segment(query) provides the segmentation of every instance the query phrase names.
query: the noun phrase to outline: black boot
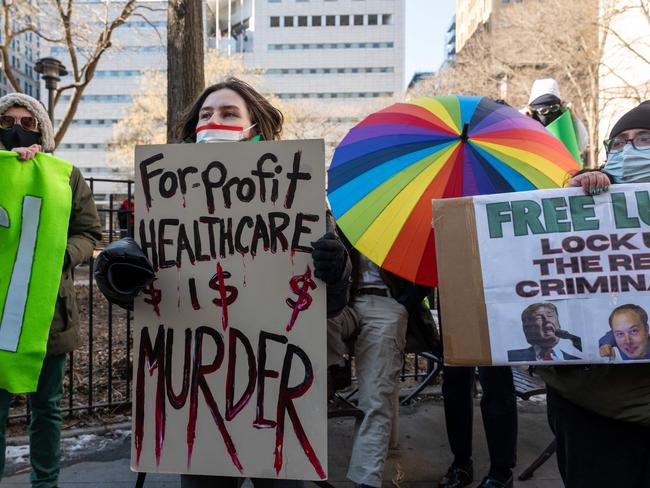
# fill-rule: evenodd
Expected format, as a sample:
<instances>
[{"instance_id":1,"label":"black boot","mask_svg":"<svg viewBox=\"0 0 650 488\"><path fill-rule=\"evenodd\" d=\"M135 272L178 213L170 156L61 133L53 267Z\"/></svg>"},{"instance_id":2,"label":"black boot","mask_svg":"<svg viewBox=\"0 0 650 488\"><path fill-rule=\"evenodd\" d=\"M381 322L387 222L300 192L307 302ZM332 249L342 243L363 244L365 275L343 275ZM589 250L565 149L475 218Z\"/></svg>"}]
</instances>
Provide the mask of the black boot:
<instances>
[{"instance_id":1,"label":"black boot","mask_svg":"<svg viewBox=\"0 0 650 488\"><path fill-rule=\"evenodd\" d=\"M473 464L471 461L466 465L461 467L453 464L451 465L446 474L440 481L439 488L461 488L469 485L473 480Z\"/></svg>"}]
</instances>

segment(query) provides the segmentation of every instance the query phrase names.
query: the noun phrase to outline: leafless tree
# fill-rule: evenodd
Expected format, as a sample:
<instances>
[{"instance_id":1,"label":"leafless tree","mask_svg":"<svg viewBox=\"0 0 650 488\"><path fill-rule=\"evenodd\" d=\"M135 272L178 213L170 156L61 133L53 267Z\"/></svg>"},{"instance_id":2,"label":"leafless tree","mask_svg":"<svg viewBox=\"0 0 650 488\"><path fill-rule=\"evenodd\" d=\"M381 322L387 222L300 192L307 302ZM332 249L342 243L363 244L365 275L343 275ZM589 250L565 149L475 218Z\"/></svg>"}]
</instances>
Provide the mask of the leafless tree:
<instances>
[{"instance_id":1,"label":"leafless tree","mask_svg":"<svg viewBox=\"0 0 650 488\"><path fill-rule=\"evenodd\" d=\"M114 127L112 140L110 146L110 165L126 171L132 171L132 165L125 166L124 161L132 161L134 147L139 144L163 144L168 142L167 136L168 132L166 93L168 92L167 79L164 74L159 71L149 71L140 76L137 92L133 95L131 103L127 106L125 116ZM208 84L212 84L232 75L256 86L259 84L259 75L263 72L258 69L244 67L241 56L230 56L220 55L216 50L208 50L204 70Z\"/></svg>"},{"instance_id":2,"label":"leafless tree","mask_svg":"<svg viewBox=\"0 0 650 488\"><path fill-rule=\"evenodd\" d=\"M173 130L183 113L203 90L205 85L204 72L203 21L201 0L168 0L167 47L167 141L171 142L173 138Z\"/></svg>"},{"instance_id":3,"label":"leafless tree","mask_svg":"<svg viewBox=\"0 0 650 488\"><path fill-rule=\"evenodd\" d=\"M625 29L624 25L616 22L620 15L633 14L646 18L646 27L650 27L650 0L537 0L513 4L496 10L488 25L474 35L457 55L456 62L445 67L434 77L413 90L410 96L457 93L502 98L515 107L523 107L528 101L529 91L534 79L550 77L557 79L564 99L571 103L571 108L584 122L589 135L588 162L593 165L598 161L599 124L604 110L609 103L623 97L640 101L650 95L650 86L629 72L625 73L612 64L611 45L615 41L616 57L635 57L638 63L645 64L650 70L650 52L647 28L632 36ZM619 80L607 87L600 86L604 76L609 74Z\"/></svg>"},{"instance_id":4,"label":"leafless tree","mask_svg":"<svg viewBox=\"0 0 650 488\"><path fill-rule=\"evenodd\" d=\"M323 139L325 143L326 166L330 163L335 149L351 128L372 112L380 109L386 102L379 103L370 101L345 104L338 102L328 102L312 100L289 100L276 103L282 111L285 117L285 121L282 135L283 139Z\"/></svg>"},{"instance_id":5,"label":"leafless tree","mask_svg":"<svg viewBox=\"0 0 650 488\"><path fill-rule=\"evenodd\" d=\"M70 65L70 81L60 84L54 93L54 106L59 102L64 94L69 94L69 102L55 135L56 145L62 140L75 115L84 92L93 79L98 64L102 57L113 45L112 38L116 29L127 21L132 15L143 15L140 11L148 8L137 4L136 0L127 0L123 2L113 2L106 0L101 9L77 0L2 0L0 11L0 22L2 33L0 40L0 55L2 59L2 70L13 89L18 92L22 91L13 65L10 61L12 42L29 33L37 36L47 44L65 48Z\"/></svg>"}]
</instances>

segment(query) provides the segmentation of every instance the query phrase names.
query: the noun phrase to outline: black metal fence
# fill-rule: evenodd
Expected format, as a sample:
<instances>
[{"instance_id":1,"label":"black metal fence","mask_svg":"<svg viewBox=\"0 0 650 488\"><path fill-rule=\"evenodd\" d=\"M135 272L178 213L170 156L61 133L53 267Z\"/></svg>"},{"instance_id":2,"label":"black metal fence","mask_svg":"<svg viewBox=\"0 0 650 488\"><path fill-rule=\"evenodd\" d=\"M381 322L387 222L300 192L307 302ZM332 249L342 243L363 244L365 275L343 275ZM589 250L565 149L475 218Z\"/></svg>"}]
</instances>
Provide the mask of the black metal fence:
<instances>
[{"instance_id":1,"label":"black metal fence","mask_svg":"<svg viewBox=\"0 0 650 488\"><path fill-rule=\"evenodd\" d=\"M101 294L95 285L92 271L93 263L92 258L89 263L76 267L74 274L77 303L80 311L81 329L84 339L82 347L70 353L64 385L63 414L70 416L83 414L100 415L118 412L127 413L131 405L132 343L132 314L118 307L113 307ZM101 179L88 178L87 182L93 191L102 227L102 240L97 247L99 251L109 243L133 232L132 217L133 207L128 206L134 189L134 180ZM419 380L421 386L435 379L440 371L438 358L428 353L405 355L401 376L402 381L412 380L414 388ZM10 419L29 421L29 406L21 394L14 398ZM403 400L404 404L420 391L417 389ZM107 185L111 186L109 193L101 188ZM128 220L125 227L124 216Z\"/></svg>"}]
</instances>

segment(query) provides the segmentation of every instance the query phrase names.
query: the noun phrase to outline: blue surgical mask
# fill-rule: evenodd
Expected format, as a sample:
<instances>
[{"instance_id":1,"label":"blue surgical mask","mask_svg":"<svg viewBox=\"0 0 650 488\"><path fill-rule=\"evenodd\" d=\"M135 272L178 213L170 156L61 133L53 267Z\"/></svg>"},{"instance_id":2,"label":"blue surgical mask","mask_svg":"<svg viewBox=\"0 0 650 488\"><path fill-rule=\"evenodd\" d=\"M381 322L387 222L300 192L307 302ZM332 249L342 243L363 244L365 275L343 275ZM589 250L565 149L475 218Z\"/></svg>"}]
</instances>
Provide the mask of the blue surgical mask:
<instances>
[{"instance_id":1,"label":"blue surgical mask","mask_svg":"<svg viewBox=\"0 0 650 488\"><path fill-rule=\"evenodd\" d=\"M650 182L650 150L639 150L634 148L632 144L627 144L620 153L609 154L604 170L612 177L615 183L639 183Z\"/></svg>"}]
</instances>

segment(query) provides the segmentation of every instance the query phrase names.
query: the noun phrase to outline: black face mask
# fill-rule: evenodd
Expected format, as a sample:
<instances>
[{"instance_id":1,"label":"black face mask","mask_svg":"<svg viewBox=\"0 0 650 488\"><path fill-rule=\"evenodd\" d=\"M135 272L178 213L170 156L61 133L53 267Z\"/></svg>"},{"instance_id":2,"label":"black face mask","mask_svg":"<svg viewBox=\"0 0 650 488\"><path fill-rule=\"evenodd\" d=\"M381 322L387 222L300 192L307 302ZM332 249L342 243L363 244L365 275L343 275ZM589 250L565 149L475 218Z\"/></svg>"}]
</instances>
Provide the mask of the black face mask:
<instances>
[{"instance_id":1,"label":"black face mask","mask_svg":"<svg viewBox=\"0 0 650 488\"><path fill-rule=\"evenodd\" d=\"M10 128L4 129L0 128L0 140L5 148L5 149L10 151L17 147L28 147L34 144L38 144L41 139L41 133L28 131L18 124L17 124Z\"/></svg>"},{"instance_id":2,"label":"black face mask","mask_svg":"<svg viewBox=\"0 0 650 488\"><path fill-rule=\"evenodd\" d=\"M550 124L560 116L562 115L562 110L557 111L548 113L549 114L544 115L533 112L533 118L541 123L545 127Z\"/></svg>"}]
</instances>

